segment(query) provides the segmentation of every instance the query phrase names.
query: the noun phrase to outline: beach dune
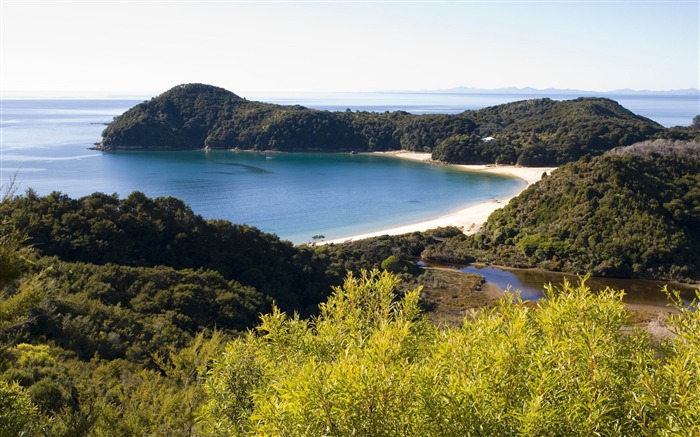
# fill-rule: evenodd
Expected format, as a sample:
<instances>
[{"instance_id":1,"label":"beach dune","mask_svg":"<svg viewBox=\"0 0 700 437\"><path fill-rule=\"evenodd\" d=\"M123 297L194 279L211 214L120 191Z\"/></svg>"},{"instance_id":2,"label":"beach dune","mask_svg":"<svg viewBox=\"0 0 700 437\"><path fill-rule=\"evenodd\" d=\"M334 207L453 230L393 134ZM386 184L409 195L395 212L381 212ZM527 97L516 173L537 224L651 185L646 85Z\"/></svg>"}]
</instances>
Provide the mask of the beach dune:
<instances>
[{"instance_id":1,"label":"beach dune","mask_svg":"<svg viewBox=\"0 0 700 437\"><path fill-rule=\"evenodd\" d=\"M513 196L507 198L492 200L467 207L445 215L419 222L399 225L389 228L321 242L320 244L340 243L385 235L396 235L431 229L439 227L454 226L461 228L467 234L476 233L491 213L507 204ZM528 186L540 180L543 174L551 172L555 167L525 167L490 165L453 165L456 167L471 171L485 172L511 176L524 180ZM400 151L396 152L376 152L394 156L398 158L428 162L432 159L430 153L420 153Z\"/></svg>"}]
</instances>

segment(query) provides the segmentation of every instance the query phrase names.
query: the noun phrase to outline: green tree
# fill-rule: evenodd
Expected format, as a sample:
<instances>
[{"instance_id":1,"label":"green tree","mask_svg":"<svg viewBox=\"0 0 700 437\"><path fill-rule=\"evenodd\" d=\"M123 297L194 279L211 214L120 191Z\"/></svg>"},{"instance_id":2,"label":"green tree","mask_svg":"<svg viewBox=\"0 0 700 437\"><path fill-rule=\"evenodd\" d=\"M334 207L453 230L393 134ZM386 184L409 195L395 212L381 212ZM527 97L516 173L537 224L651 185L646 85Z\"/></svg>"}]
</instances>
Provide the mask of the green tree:
<instances>
[{"instance_id":1,"label":"green tree","mask_svg":"<svg viewBox=\"0 0 700 437\"><path fill-rule=\"evenodd\" d=\"M690 126L691 128L696 130L700 130L700 115L696 115L693 119Z\"/></svg>"}]
</instances>

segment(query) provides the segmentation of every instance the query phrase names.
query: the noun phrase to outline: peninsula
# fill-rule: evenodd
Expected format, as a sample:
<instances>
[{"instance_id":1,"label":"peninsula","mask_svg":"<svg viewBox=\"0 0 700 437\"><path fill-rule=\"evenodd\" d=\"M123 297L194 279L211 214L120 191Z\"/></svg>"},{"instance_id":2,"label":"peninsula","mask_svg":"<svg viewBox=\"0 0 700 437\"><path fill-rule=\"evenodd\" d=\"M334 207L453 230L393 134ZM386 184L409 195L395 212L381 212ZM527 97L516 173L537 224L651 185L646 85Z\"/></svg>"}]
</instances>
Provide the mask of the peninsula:
<instances>
[{"instance_id":1,"label":"peninsula","mask_svg":"<svg viewBox=\"0 0 700 437\"><path fill-rule=\"evenodd\" d=\"M532 99L454 114L431 114L417 115L402 111L380 113L361 111L327 111L310 109L300 106L279 105L250 101L222 88L200 84L188 84L175 87L156 97L135 106L116 118L106 127L96 148L105 151L128 150L162 150L227 149L298 152L309 151L336 152L365 152L402 150L431 154L431 159L460 164L498 164L528 166L558 166L588 155L597 156L615 147L629 145L661 135L667 130L652 120L636 115L612 100L604 98L579 98L571 100Z\"/></svg>"}]
</instances>

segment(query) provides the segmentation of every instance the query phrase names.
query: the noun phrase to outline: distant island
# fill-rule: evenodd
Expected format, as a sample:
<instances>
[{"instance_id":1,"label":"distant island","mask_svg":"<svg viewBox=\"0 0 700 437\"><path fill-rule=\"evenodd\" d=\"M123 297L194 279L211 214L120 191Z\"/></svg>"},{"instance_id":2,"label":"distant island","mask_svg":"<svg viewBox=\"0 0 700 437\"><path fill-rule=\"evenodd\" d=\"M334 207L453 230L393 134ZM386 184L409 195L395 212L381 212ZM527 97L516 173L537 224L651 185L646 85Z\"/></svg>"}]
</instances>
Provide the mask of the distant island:
<instances>
[{"instance_id":1,"label":"distant island","mask_svg":"<svg viewBox=\"0 0 700 437\"><path fill-rule=\"evenodd\" d=\"M700 90L695 88L667 90L634 90L629 88L606 91L595 91L575 89L569 89L549 88L541 89L530 87L507 87L488 89L476 88L460 86L455 88L415 91L389 91L387 92L410 93L470 94L499 94L546 95L557 95L555 96L569 95L581 97L584 96L608 96L631 95L663 95L686 96L700 96Z\"/></svg>"},{"instance_id":2,"label":"distant island","mask_svg":"<svg viewBox=\"0 0 700 437\"><path fill-rule=\"evenodd\" d=\"M650 119L632 113L613 100L599 97L587 97L561 101L545 98L520 101L456 114L432 114L418 115L405 112L327 111L310 109L297 105L280 105L250 101L222 88L201 84L185 84L173 88L158 96L135 106L116 118L106 128L96 149L106 151L129 150L188 150L203 149L302 152L314 151L331 152L357 152L403 150L431 153L434 160L452 163L475 164L504 164L528 166L552 166L574 161L586 155L597 156L612 148L658 138L692 140L697 133L683 128L665 128Z\"/></svg>"}]
</instances>

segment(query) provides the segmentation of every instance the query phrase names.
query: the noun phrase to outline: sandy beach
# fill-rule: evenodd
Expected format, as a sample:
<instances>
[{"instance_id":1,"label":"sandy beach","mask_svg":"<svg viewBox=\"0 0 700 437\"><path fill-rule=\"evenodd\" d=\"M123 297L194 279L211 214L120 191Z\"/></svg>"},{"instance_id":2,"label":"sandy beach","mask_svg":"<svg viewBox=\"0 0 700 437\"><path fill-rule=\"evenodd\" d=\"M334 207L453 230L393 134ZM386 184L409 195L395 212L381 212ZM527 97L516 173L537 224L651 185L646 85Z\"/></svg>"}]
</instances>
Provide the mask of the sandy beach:
<instances>
[{"instance_id":1,"label":"sandy beach","mask_svg":"<svg viewBox=\"0 0 700 437\"><path fill-rule=\"evenodd\" d=\"M461 228L467 234L477 232L491 213L507 204L513 196L508 198L498 199L470 206L448 214L420 222L398 225L394 227L332 240L323 241L319 244L339 243L384 235L396 235L431 229L439 227L454 226ZM555 167L526 167L483 165L453 165L469 171L485 172L510 176L524 180L528 186L540 180L544 172L550 173ZM419 153L401 151L397 152L376 152L393 156L398 158L429 162L431 158L430 153Z\"/></svg>"}]
</instances>

